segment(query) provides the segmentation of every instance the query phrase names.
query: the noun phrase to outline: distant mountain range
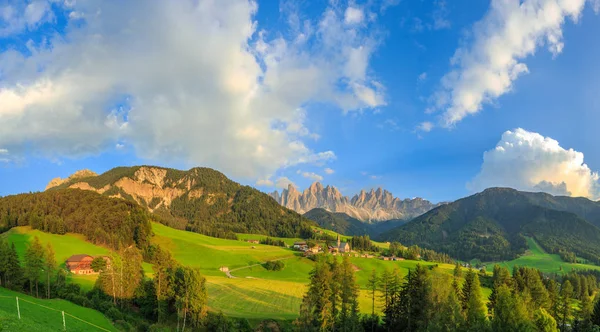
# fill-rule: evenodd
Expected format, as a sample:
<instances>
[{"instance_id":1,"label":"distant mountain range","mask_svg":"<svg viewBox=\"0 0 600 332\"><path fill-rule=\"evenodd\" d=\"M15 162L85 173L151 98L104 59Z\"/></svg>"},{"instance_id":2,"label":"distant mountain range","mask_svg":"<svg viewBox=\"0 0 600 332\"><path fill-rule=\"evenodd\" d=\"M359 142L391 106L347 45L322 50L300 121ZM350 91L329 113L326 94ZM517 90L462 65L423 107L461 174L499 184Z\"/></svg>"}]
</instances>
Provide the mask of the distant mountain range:
<instances>
[{"instance_id":1,"label":"distant mountain range","mask_svg":"<svg viewBox=\"0 0 600 332\"><path fill-rule=\"evenodd\" d=\"M600 264L600 203L586 199L561 196L554 196L544 193L521 192L510 188L491 188L479 193L438 207L418 217L407 223L381 235L380 239L387 241L398 241L405 245L416 245L447 253L453 257L467 260L477 258L484 261L493 261L511 259L524 252L527 247L525 236L533 237L546 251L553 253L567 252Z\"/></svg>"},{"instance_id":2,"label":"distant mountain range","mask_svg":"<svg viewBox=\"0 0 600 332\"><path fill-rule=\"evenodd\" d=\"M380 188L367 192L363 190L351 198L342 195L338 189L332 186L323 186L320 182L315 182L301 193L295 186L290 185L280 193L276 190L270 194L279 204L302 214L306 213L315 208L321 208L331 212L344 213L350 217L365 222L377 222L391 220L409 220L430 210L441 204L435 204L421 198L407 199L402 199L395 197L389 192Z\"/></svg>"},{"instance_id":3,"label":"distant mountain range","mask_svg":"<svg viewBox=\"0 0 600 332\"><path fill-rule=\"evenodd\" d=\"M306 218L316 222L320 227L331 230L344 235L368 235L372 238L377 238L380 234L405 223L407 220L395 219L374 223L367 223L351 217L342 212L330 212L322 208L316 208L304 214Z\"/></svg>"},{"instance_id":4,"label":"distant mountain range","mask_svg":"<svg viewBox=\"0 0 600 332\"><path fill-rule=\"evenodd\" d=\"M133 167L117 167L99 175L87 170L79 171L65 179L55 178L48 185L46 191L71 188L93 191L106 196L119 198L134 202L146 208L164 223L175 228L184 229L218 237L231 237L234 233L256 233L274 236L289 237L297 237L312 233L309 226L315 224L297 213L279 205L266 194L248 186L244 186L229 179L221 173L209 168L193 168L187 171L151 166L135 166Z\"/></svg>"}]
</instances>

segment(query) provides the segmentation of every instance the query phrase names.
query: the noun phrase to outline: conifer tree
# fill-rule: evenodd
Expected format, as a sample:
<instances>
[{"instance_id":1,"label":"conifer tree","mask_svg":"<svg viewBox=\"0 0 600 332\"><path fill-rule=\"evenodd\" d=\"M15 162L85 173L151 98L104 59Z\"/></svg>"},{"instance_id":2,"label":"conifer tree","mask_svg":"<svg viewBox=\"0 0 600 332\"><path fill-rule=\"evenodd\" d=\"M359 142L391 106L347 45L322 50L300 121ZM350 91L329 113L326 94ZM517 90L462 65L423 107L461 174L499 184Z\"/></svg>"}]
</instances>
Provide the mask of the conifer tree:
<instances>
[{"instance_id":1,"label":"conifer tree","mask_svg":"<svg viewBox=\"0 0 600 332\"><path fill-rule=\"evenodd\" d=\"M442 302L439 308L433 315L431 324L427 327L429 332L449 332L460 331L465 324L464 317L462 314L462 308L456 292L450 291L446 300Z\"/></svg>"},{"instance_id":2,"label":"conifer tree","mask_svg":"<svg viewBox=\"0 0 600 332\"><path fill-rule=\"evenodd\" d=\"M540 308L534 312L534 322L536 331L543 332L558 332L557 324L554 318L543 308Z\"/></svg>"},{"instance_id":3,"label":"conifer tree","mask_svg":"<svg viewBox=\"0 0 600 332\"><path fill-rule=\"evenodd\" d=\"M548 282L546 287L548 291L550 307L549 309L549 313L553 316L556 321L559 317L558 313L559 311L558 307L560 300L559 286L557 282L555 280L551 279Z\"/></svg>"},{"instance_id":4,"label":"conifer tree","mask_svg":"<svg viewBox=\"0 0 600 332\"><path fill-rule=\"evenodd\" d=\"M348 257L345 256L340 267L340 275L339 279L340 285L340 308L338 320L339 322L339 330L345 332L355 331L353 330L359 326L358 307L358 300L359 288L355 281L353 267Z\"/></svg>"},{"instance_id":5,"label":"conifer tree","mask_svg":"<svg viewBox=\"0 0 600 332\"><path fill-rule=\"evenodd\" d=\"M558 305L558 309L559 321L561 330L565 330L567 325L570 321L572 310L572 304L573 288L569 280L566 280L561 287L559 304Z\"/></svg>"},{"instance_id":6,"label":"conifer tree","mask_svg":"<svg viewBox=\"0 0 600 332\"><path fill-rule=\"evenodd\" d=\"M33 294L33 285L35 285L36 297L39 297L38 284L39 286L39 280L45 264L44 260L45 256L45 252L43 247L40 242L39 238L35 237L33 241L26 250L25 255L25 276L29 282L30 294Z\"/></svg>"},{"instance_id":7,"label":"conifer tree","mask_svg":"<svg viewBox=\"0 0 600 332\"><path fill-rule=\"evenodd\" d=\"M56 263L55 254L52 246L49 242L46 247L45 253L44 268L46 274L47 284L47 297L49 300L50 296L50 279L52 275L54 275L56 268Z\"/></svg>"},{"instance_id":8,"label":"conifer tree","mask_svg":"<svg viewBox=\"0 0 600 332\"><path fill-rule=\"evenodd\" d=\"M505 284L501 284L496 290L496 303L493 310L493 318L491 322L492 330L500 332L505 331L526 331L532 329L527 314L525 306L522 300L519 296L512 294L510 288Z\"/></svg>"},{"instance_id":9,"label":"conifer tree","mask_svg":"<svg viewBox=\"0 0 600 332\"><path fill-rule=\"evenodd\" d=\"M417 331L426 330L431 316L431 311L433 307L431 294L432 290L431 278L428 269L418 264L416 268L407 274L406 282L402 287L400 302L400 312L401 318L400 325L403 330L408 331Z\"/></svg>"},{"instance_id":10,"label":"conifer tree","mask_svg":"<svg viewBox=\"0 0 600 332\"><path fill-rule=\"evenodd\" d=\"M487 312L487 308L483 300L479 278L477 274L473 270L469 270L466 277L470 281L468 285L469 289L465 292L465 287L463 287L463 294L467 295L465 314L466 320L465 324L467 331L485 331L488 329Z\"/></svg>"},{"instance_id":11,"label":"conifer tree","mask_svg":"<svg viewBox=\"0 0 600 332\"><path fill-rule=\"evenodd\" d=\"M597 298L594 305L592 313L590 318L592 323L595 325L600 326L600 300Z\"/></svg>"},{"instance_id":12,"label":"conifer tree","mask_svg":"<svg viewBox=\"0 0 600 332\"><path fill-rule=\"evenodd\" d=\"M7 261L7 265L8 269L6 272L6 285L14 289L20 287L23 281L24 275L14 243L11 243L9 254Z\"/></svg>"},{"instance_id":13,"label":"conifer tree","mask_svg":"<svg viewBox=\"0 0 600 332\"><path fill-rule=\"evenodd\" d=\"M367 282L367 286L370 292L371 292L372 302L372 314L374 317L375 313L375 295L379 281L376 270L372 268L372 272Z\"/></svg>"},{"instance_id":14,"label":"conifer tree","mask_svg":"<svg viewBox=\"0 0 600 332\"><path fill-rule=\"evenodd\" d=\"M207 304L206 281L197 268L183 267L178 267L175 274L176 293L176 303L178 310L179 316L183 316L183 330L184 332L187 323L187 319L189 316L191 325L198 328L207 314Z\"/></svg>"},{"instance_id":15,"label":"conifer tree","mask_svg":"<svg viewBox=\"0 0 600 332\"><path fill-rule=\"evenodd\" d=\"M300 331L325 331L331 328L333 325L334 316L332 315L331 290L331 285L333 276L330 270L330 265L324 262L319 262L310 274L310 282L308 290L303 299L300 310L300 316L295 323Z\"/></svg>"},{"instance_id":16,"label":"conifer tree","mask_svg":"<svg viewBox=\"0 0 600 332\"><path fill-rule=\"evenodd\" d=\"M453 274L454 278L458 279L462 277L462 270L461 265L457 262L455 265L453 272Z\"/></svg>"}]
</instances>

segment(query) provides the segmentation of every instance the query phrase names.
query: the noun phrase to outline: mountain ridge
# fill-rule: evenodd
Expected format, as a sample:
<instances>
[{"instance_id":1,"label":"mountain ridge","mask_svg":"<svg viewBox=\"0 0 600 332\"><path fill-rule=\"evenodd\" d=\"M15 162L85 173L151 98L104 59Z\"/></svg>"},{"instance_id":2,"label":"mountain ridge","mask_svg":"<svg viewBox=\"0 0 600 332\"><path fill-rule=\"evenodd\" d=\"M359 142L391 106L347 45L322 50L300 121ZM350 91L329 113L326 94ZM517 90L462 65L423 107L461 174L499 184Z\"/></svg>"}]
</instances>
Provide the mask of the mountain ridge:
<instances>
[{"instance_id":1,"label":"mountain ridge","mask_svg":"<svg viewBox=\"0 0 600 332\"><path fill-rule=\"evenodd\" d=\"M346 214L350 217L366 222L377 222L395 219L406 220L414 218L444 203L435 204L421 198L408 199L402 199L393 196L391 192L381 188L372 189L368 192L363 190L350 198L341 194L336 187L328 185L324 187L320 182L314 182L301 193L294 185L290 184L287 189L283 189L281 193L275 191L269 194L278 203L299 213L304 214L315 208L322 208L330 212Z\"/></svg>"},{"instance_id":2,"label":"mountain ridge","mask_svg":"<svg viewBox=\"0 0 600 332\"><path fill-rule=\"evenodd\" d=\"M310 233L310 225L315 223L278 204L266 194L248 186L244 186L227 178L224 174L212 169L198 167L185 171L155 166L133 166L131 167L117 167L99 175L89 171L81 172L64 180L56 178L49 183L46 191L69 188L93 191L103 195L135 202L161 218L161 222L172 227L196 232L212 236L234 238L236 233L258 233L273 236L296 237L304 233Z\"/></svg>"},{"instance_id":3,"label":"mountain ridge","mask_svg":"<svg viewBox=\"0 0 600 332\"><path fill-rule=\"evenodd\" d=\"M600 262L600 218L596 219L596 212L600 213L600 204L586 199L556 196L543 193L521 192L511 188L489 188L481 192L435 208L403 225L395 228L381 236L380 240L391 241L398 241L405 245L417 245L449 254L454 257L467 260L475 258L485 261L493 261L511 259L523 253L526 248L525 236L531 236L549 253L573 252L578 256L597 263Z\"/></svg>"}]
</instances>

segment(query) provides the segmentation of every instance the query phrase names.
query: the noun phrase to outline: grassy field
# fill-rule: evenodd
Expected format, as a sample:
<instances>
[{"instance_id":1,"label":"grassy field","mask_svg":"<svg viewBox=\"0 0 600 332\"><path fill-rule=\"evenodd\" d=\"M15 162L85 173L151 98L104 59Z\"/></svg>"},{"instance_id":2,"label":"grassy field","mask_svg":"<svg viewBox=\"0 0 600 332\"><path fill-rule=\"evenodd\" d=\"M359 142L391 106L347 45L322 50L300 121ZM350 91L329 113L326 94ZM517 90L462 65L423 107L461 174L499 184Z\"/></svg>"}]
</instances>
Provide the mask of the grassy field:
<instances>
[{"instance_id":1,"label":"grassy field","mask_svg":"<svg viewBox=\"0 0 600 332\"><path fill-rule=\"evenodd\" d=\"M0 235L2 237L14 244L21 261L22 261L28 244L37 236L44 247L50 242L55 252L55 256L57 263L61 268L65 268L65 262L71 255L78 254L86 254L94 256L99 255L111 255L111 250L91 243L86 241L84 235L68 233L64 235L46 233L32 229L28 226L16 227ZM96 275L80 275L68 274L68 279L72 282L79 284L85 290L92 289L98 276ZM152 266L144 262L143 267L148 277L152 277Z\"/></svg>"},{"instance_id":2,"label":"grassy field","mask_svg":"<svg viewBox=\"0 0 600 332\"><path fill-rule=\"evenodd\" d=\"M44 300L33 298L23 294L10 291L0 287L0 331L63 331L63 324L61 311L65 311L65 323L68 331L117 331L106 317L99 312L92 309L81 307L67 301L54 299L52 300ZM21 316L21 320L18 319L16 300L17 295L19 298L19 304ZM86 321L94 325L87 324L71 316L73 316Z\"/></svg>"},{"instance_id":3,"label":"grassy field","mask_svg":"<svg viewBox=\"0 0 600 332\"><path fill-rule=\"evenodd\" d=\"M533 238L527 238L527 242L529 248L524 255L513 260L509 261L490 263L486 265L486 270L492 271L495 264L507 267L511 271L514 266L527 266L536 268L545 273L559 273L568 272L573 269L578 270L587 269L600 270L600 266L585 264L568 263L563 261L558 254L548 254L541 248Z\"/></svg>"},{"instance_id":4,"label":"grassy field","mask_svg":"<svg viewBox=\"0 0 600 332\"><path fill-rule=\"evenodd\" d=\"M238 239L242 241L251 240L249 239L256 240L261 240L266 238L270 236L257 234L253 234L237 233ZM292 246L294 242L300 241L304 241L302 239L298 238L287 238L273 237L269 237L275 240L281 240L288 246Z\"/></svg>"}]
</instances>

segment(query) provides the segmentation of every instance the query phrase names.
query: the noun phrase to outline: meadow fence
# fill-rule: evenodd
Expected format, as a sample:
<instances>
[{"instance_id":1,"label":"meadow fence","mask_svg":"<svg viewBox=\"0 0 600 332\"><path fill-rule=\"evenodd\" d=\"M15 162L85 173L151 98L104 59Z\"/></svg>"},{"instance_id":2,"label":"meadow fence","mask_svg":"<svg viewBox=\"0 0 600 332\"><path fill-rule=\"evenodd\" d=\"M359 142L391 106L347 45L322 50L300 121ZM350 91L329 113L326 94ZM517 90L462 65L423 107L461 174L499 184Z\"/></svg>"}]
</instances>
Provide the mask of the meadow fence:
<instances>
[{"instance_id":1,"label":"meadow fence","mask_svg":"<svg viewBox=\"0 0 600 332\"><path fill-rule=\"evenodd\" d=\"M89 331L90 329L100 331L111 331L107 329L94 324L64 311L55 309L50 307L14 296L0 296L0 310L4 311L10 314L14 314L19 319L26 319L49 328L47 331Z\"/></svg>"}]
</instances>

